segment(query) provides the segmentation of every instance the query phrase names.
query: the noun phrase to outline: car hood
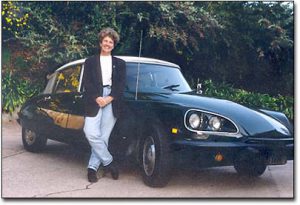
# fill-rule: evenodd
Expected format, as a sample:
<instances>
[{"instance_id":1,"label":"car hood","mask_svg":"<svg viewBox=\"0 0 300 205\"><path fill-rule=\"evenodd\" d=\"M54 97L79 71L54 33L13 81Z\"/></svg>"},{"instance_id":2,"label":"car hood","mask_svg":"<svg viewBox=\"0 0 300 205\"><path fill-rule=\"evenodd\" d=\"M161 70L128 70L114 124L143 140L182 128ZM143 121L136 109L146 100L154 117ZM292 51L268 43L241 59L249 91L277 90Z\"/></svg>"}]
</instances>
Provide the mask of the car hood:
<instances>
[{"instance_id":1,"label":"car hood","mask_svg":"<svg viewBox=\"0 0 300 205\"><path fill-rule=\"evenodd\" d=\"M158 101L167 103L176 104L187 109L198 109L218 114L226 117L232 120L239 128L242 134L250 136L273 137L282 137L291 135L290 131L281 123L277 120L257 110L254 110L228 100L219 99L208 97L206 97L191 93L187 93L183 94L155 94L150 96L147 94L147 98L157 102Z\"/></svg>"}]
</instances>

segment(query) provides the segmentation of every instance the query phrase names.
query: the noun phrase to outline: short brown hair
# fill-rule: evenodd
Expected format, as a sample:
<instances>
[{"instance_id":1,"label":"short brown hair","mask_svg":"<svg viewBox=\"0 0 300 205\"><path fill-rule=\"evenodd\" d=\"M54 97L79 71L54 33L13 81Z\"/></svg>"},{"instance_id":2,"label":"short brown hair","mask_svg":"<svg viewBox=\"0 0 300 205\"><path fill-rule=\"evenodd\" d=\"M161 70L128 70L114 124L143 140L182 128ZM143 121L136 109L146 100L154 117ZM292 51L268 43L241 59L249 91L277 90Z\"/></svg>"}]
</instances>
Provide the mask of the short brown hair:
<instances>
[{"instance_id":1,"label":"short brown hair","mask_svg":"<svg viewBox=\"0 0 300 205\"><path fill-rule=\"evenodd\" d=\"M115 46L118 43L120 38L119 39L119 35L114 29L110 28L106 28L102 29L98 34L98 37L99 43L102 43L102 41L105 37L109 36L114 42Z\"/></svg>"}]
</instances>

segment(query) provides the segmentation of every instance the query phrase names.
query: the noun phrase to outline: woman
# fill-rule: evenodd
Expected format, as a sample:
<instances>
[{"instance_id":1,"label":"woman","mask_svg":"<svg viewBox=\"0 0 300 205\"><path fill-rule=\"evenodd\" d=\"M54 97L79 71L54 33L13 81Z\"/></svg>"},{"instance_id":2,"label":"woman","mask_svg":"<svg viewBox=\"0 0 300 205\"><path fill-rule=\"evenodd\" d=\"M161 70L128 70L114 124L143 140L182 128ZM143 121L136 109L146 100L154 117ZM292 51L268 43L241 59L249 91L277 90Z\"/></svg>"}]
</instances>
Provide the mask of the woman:
<instances>
[{"instance_id":1,"label":"woman","mask_svg":"<svg viewBox=\"0 0 300 205\"><path fill-rule=\"evenodd\" d=\"M91 147L91 154L88 166L88 182L94 182L98 181L96 173L101 163L106 171L111 172L112 178L116 180L119 176L119 172L116 164L108 149L108 143L110 135L118 117L120 116L123 92L125 87L126 70L126 66L124 61L111 55L112 51L119 40L119 36L117 32L110 28L104 28L98 35L100 49L100 53L85 60L84 68L83 83L85 94L84 93L86 117L85 115L84 133Z\"/></svg>"}]
</instances>

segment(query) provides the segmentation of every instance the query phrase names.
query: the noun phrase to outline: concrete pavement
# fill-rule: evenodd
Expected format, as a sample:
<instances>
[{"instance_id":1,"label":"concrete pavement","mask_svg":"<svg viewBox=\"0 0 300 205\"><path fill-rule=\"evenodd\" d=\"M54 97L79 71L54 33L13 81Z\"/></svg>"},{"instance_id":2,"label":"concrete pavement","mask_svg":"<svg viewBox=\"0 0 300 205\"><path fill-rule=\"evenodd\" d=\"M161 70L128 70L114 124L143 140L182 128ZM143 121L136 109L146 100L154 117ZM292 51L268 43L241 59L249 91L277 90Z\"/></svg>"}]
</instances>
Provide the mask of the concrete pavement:
<instances>
[{"instance_id":1,"label":"concrete pavement","mask_svg":"<svg viewBox=\"0 0 300 205\"><path fill-rule=\"evenodd\" d=\"M121 165L120 180L112 180L110 176L106 176L102 178L96 183L89 183L86 178L86 164L89 157L87 153L75 149L74 147L60 143L49 141L46 150L41 153L32 153L25 151L22 145L21 134L21 127L15 122L5 122L2 126L2 197L7 198L107 198L155 198L159 197L168 198L293 198L294 194L293 161L289 161L286 165L276 166L269 166L264 174L260 177L256 179L250 179L238 176L233 167L225 167L204 169L196 171L186 170L175 170L174 175L171 179L170 183L164 188L152 188L145 186L136 167L131 164L126 164Z\"/></svg>"}]
</instances>

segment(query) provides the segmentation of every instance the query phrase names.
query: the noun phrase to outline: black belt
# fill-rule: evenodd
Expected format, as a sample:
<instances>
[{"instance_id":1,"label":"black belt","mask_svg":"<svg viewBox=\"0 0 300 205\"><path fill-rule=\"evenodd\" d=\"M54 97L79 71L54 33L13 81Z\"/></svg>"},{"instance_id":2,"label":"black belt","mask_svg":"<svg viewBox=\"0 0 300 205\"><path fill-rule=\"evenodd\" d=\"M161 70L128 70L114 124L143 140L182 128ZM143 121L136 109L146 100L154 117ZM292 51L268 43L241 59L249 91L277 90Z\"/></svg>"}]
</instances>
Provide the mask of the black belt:
<instances>
[{"instance_id":1,"label":"black belt","mask_svg":"<svg viewBox=\"0 0 300 205\"><path fill-rule=\"evenodd\" d=\"M103 85L103 88L112 86L110 85Z\"/></svg>"}]
</instances>

